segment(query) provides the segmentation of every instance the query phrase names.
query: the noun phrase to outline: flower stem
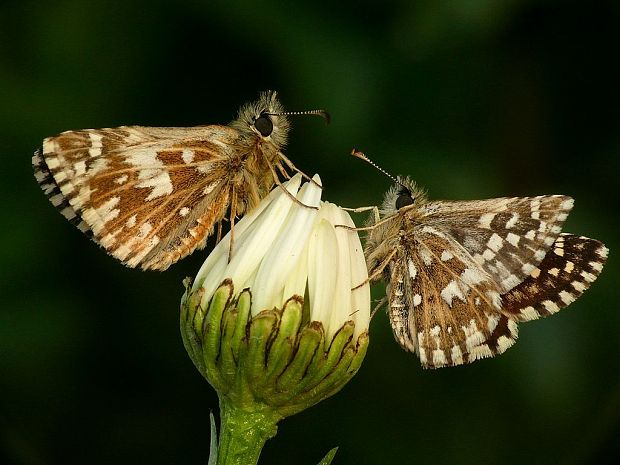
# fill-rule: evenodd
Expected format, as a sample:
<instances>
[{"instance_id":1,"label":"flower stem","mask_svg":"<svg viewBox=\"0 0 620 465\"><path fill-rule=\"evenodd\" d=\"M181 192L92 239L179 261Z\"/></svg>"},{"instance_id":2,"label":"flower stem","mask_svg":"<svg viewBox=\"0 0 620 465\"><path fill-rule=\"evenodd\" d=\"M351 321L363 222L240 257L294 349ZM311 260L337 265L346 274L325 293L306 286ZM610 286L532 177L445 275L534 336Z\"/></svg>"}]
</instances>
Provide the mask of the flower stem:
<instances>
[{"instance_id":1,"label":"flower stem","mask_svg":"<svg viewBox=\"0 0 620 465\"><path fill-rule=\"evenodd\" d=\"M254 405L248 410L237 408L227 397L223 396L220 399L220 407L221 423L217 465L251 465L257 463L262 449L266 441L277 434L277 422L283 417L264 404Z\"/></svg>"}]
</instances>

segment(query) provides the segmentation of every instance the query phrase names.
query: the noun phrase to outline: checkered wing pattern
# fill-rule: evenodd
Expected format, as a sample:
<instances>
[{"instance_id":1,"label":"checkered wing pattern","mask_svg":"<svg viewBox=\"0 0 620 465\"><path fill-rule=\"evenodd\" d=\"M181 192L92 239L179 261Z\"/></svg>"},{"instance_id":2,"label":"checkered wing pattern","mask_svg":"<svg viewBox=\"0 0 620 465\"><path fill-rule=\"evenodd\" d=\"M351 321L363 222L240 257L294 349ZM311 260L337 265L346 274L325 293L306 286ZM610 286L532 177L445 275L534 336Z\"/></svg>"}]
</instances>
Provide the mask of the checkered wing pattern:
<instances>
[{"instance_id":1,"label":"checkered wing pattern","mask_svg":"<svg viewBox=\"0 0 620 465\"><path fill-rule=\"evenodd\" d=\"M395 337L402 347L418 354L422 365L427 368L434 368L458 365L501 353L513 344L517 336L517 324L501 313L502 304L499 286L484 268L474 260L468 251L446 232L430 226L425 226L412 233L404 235L396 255L389 268L389 315Z\"/></svg>"},{"instance_id":2,"label":"checkered wing pattern","mask_svg":"<svg viewBox=\"0 0 620 465\"><path fill-rule=\"evenodd\" d=\"M140 266L145 269L164 269L180 258L203 246L207 236L224 215L229 202L229 191L223 181L222 171L233 150L237 132L225 126L207 126L191 128L153 128L133 126L109 129L70 131L45 139L42 148L32 157L35 176L45 194L66 218L91 237L112 255L131 267Z\"/></svg>"},{"instance_id":3,"label":"checkered wing pattern","mask_svg":"<svg viewBox=\"0 0 620 465\"><path fill-rule=\"evenodd\" d=\"M576 300L598 277L602 270L607 258L608 250L601 242L586 237L563 233L556 240L552 247L543 260L522 283L512 289L503 296L503 303L502 312L517 321L529 321L556 313Z\"/></svg>"},{"instance_id":4,"label":"checkered wing pattern","mask_svg":"<svg viewBox=\"0 0 620 465\"><path fill-rule=\"evenodd\" d=\"M561 195L551 195L525 198L503 198L475 201L455 201L431 202L420 208L425 214L424 223L444 228L499 285L501 293L505 293L526 279L542 260L560 233L563 225L573 205L573 198Z\"/></svg>"},{"instance_id":5,"label":"checkered wing pattern","mask_svg":"<svg viewBox=\"0 0 620 465\"><path fill-rule=\"evenodd\" d=\"M281 151L285 147L289 126L287 114L314 114L329 118L323 110L287 113L279 102L275 90L260 93L258 100L242 105L236 119L227 125L212 125L181 128L129 126L115 128L69 131L44 139L42 148L36 151L32 160L36 178L45 194L64 216L112 255L129 267L139 266L143 269L164 270L176 261L205 246L207 238L228 214L232 234L235 218L257 205L278 180L278 176L289 177L287 168L298 171Z\"/></svg>"},{"instance_id":6,"label":"checkered wing pattern","mask_svg":"<svg viewBox=\"0 0 620 465\"><path fill-rule=\"evenodd\" d=\"M435 368L463 364L501 353L513 345L518 335L517 323L553 314L576 300L600 274L607 258L608 249L599 241L570 234L561 234L562 227L574 203L568 196L556 195L521 198L503 198L475 201L428 201L425 194L409 178L398 178L395 186L386 193L381 212L383 216L371 229L365 249L370 276L377 280L380 275L388 282L389 315L395 337L402 347L417 354L425 368Z\"/></svg>"}]
</instances>

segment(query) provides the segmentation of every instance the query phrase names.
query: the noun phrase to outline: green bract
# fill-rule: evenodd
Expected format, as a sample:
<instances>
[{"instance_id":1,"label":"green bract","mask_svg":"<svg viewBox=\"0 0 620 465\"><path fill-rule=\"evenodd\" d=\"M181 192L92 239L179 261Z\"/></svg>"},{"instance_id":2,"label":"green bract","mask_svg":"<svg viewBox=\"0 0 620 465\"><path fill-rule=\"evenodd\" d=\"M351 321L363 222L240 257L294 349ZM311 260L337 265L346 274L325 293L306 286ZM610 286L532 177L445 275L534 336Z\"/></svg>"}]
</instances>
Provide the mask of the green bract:
<instances>
[{"instance_id":1,"label":"green bract","mask_svg":"<svg viewBox=\"0 0 620 465\"><path fill-rule=\"evenodd\" d=\"M211 253L200 270L192 287L188 284L181 305L181 329L185 346L196 367L219 394L222 420L218 463L256 463L264 442L276 433L278 420L305 409L338 392L359 369L367 348L370 311L369 285L357 286L367 280L367 271L358 233L335 225L354 226L348 214L335 205L320 201L321 192L318 175L300 188L301 178L298 174L284 185L290 195L278 187L236 225L232 253L229 260L230 235L226 236Z\"/></svg>"}]
</instances>

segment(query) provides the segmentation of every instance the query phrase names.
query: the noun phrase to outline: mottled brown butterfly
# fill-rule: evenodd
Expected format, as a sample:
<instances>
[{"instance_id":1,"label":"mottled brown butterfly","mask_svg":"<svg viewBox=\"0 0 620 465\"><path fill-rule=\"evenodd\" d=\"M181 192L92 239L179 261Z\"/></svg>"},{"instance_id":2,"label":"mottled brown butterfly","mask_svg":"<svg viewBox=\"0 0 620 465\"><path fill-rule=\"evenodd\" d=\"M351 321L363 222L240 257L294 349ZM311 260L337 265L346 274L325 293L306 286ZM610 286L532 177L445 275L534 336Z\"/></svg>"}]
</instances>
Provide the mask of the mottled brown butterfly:
<instances>
[{"instance_id":1,"label":"mottled brown butterfly","mask_svg":"<svg viewBox=\"0 0 620 465\"><path fill-rule=\"evenodd\" d=\"M573 206L573 198L561 195L465 201L430 201L411 179L398 176L393 187L387 192L381 210L377 209L369 229L365 250L371 280L383 279L387 284L388 312L395 338L404 349L416 353L425 368L434 368L458 365L502 353L515 343L518 332L517 323L532 320L555 313L575 301L599 275L607 258L608 250L601 242L585 237L562 233L562 226ZM360 151L353 154L371 163Z\"/></svg>"},{"instance_id":2,"label":"mottled brown butterfly","mask_svg":"<svg viewBox=\"0 0 620 465\"><path fill-rule=\"evenodd\" d=\"M313 114L322 116L329 122L329 115L323 110L299 112L285 112L274 91L260 93L259 99L240 108L237 119L227 125L212 125L180 128L129 126L69 131L44 139L42 148L36 151L32 160L36 179L51 202L69 220L112 255L129 267L139 266L143 269L164 270L176 261L205 246L208 237L218 225L218 238L227 212L233 230L235 218L256 206L275 184L280 184L279 176L289 178L288 170L299 171L282 152L289 128L288 115Z\"/></svg>"}]
</instances>

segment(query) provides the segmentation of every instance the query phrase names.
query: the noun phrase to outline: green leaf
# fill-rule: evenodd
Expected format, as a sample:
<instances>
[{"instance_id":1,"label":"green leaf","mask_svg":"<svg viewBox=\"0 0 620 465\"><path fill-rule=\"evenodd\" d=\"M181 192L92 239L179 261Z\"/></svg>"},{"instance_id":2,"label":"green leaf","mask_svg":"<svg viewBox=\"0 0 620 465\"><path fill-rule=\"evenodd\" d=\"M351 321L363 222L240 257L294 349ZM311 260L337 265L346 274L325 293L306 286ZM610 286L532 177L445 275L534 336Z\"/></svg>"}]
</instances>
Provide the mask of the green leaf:
<instances>
[{"instance_id":1,"label":"green leaf","mask_svg":"<svg viewBox=\"0 0 620 465\"><path fill-rule=\"evenodd\" d=\"M216 465L218 456L218 443L217 432L213 413L210 411L210 429L211 433L210 436L210 450L209 454L208 465Z\"/></svg>"},{"instance_id":2,"label":"green leaf","mask_svg":"<svg viewBox=\"0 0 620 465\"><path fill-rule=\"evenodd\" d=\"M318 465L330 465L335 456L338 449L338 447L335 447L329 451L324 458L320 461Z\"/></svg>"}]
</instances>

